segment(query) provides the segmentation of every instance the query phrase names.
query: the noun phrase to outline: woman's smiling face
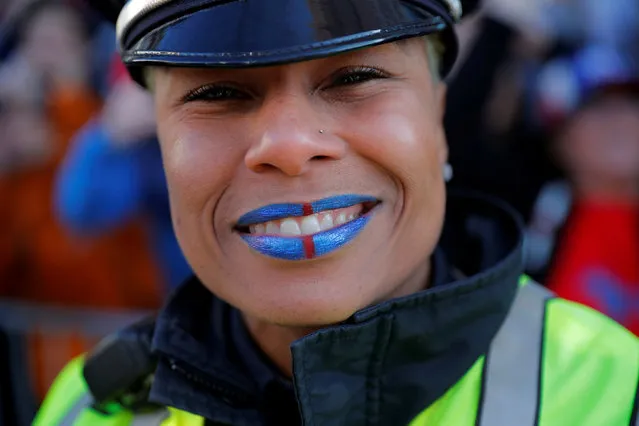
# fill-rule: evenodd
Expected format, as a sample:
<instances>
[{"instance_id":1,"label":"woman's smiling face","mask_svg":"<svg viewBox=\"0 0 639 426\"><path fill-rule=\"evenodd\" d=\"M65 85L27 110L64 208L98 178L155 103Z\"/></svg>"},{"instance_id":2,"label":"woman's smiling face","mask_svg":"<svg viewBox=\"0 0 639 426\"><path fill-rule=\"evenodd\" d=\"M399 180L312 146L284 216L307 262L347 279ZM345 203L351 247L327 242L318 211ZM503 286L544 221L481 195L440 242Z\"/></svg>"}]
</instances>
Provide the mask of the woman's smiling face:
<instances>
[{"instance_id":1,"label":"woman's smiling face","mask_svg":"<svg viewBox=\"0 0 639 426\"><path fill-rule=\"evenodd\" d=\"M430 75L424 40L417 39L370 48L323 59L280 66L246 69L198 69L170 68L153 70L159 135L169 187L174 226L183 251L200 280L218 296L252 316L268 322L292 326L317 326L342 321L358 310L381 300L415 291L426 285L430 256L440 236L445 208L445 188L441 171L448 155L442 125L445 87Z\"/></svg>"}]
</instances>

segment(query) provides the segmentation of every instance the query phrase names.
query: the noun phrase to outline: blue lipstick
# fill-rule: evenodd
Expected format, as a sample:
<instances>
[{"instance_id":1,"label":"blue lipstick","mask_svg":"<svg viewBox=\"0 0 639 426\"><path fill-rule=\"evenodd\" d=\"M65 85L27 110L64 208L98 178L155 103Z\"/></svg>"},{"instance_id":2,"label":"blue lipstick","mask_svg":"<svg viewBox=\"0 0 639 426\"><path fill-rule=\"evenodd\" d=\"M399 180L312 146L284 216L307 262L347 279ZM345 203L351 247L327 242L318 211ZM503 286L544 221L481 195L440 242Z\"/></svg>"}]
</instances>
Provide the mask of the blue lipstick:
<instances>
[{"instance_id":1,"label":"blue lipstick","mask_svg":"<svg viewBox=\"0 0 639 426\"><path fill-rule=\"evenodd\" d=\"M262 207L252 211L242 216L238 221L237 226L243 227L255 224L282 219L288 217L299 217L314 214L324 211L350 207L358 204L370 202L377 202L376 198L369 196L349 194L322 199L309 203L290 203L274 204Z\"/></svg>"},{"instance_id":2,"label":"blue lipstick","mask_svg":"<svg viewBox=\"0 0 639 426\"><path fill-rule=\"evenodd\" d=\"M350 222L322 232L312 235L293 237L286 237L267 235L242 234L242 239L254 250L267 256L285 260L302 260L311 259L328 254L342 247L354 239L370 221L371 216L367 214ZM307 216L324 211L351 207L363 203L378 203L377 199L370 196L347 194L328 198L309 203L295 203L275 204L259 208L244 215L238 220L237 227L246 227L256 224L291 217Z\"/></svg>"}]
</instances>

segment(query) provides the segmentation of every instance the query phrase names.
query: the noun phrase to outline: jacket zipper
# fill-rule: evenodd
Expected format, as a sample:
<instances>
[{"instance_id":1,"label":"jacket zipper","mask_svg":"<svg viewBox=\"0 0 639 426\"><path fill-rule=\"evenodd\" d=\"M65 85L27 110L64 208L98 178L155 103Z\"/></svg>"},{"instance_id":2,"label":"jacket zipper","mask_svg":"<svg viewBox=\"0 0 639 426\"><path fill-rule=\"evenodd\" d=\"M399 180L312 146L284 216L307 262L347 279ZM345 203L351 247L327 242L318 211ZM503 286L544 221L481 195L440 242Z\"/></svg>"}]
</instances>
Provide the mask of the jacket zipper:
<instances>
[{"instance_id":1,"label":"jacket zipper","mask_svg":"<svg viewBox=\"0 0 639 426\"><path fill-rule=\"evenodd\" d=\"M170 362L171 369L183 375L189 380L198 384L204 387L221 398L226 403L234 407L247 406L251 404L254 400L247 392L226 382L215 383L209 380L202 378L200 374L196 374L192 372L180 365L175 360L171 359Z\"/></svg>"}]
</instances>

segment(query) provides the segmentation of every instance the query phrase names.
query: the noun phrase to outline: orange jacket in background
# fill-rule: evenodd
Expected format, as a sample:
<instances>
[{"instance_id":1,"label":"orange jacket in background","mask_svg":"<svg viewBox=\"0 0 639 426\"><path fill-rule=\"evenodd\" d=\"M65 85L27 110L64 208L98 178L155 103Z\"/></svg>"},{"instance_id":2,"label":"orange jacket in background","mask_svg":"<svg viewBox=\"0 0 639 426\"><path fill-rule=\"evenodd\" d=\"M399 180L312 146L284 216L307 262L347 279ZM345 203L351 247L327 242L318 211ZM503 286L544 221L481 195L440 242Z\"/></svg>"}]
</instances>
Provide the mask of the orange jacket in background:
<instances>
[{"instance_id":1,"label":"orange jacket in background","mask_svg":"<svg viewBox=\"0 0 639 426\"><path fill-rule=\"evenodd\" d=\"M100 102L84 88L64 88L52 93L48 106L48 114L56 136L54 153L49 163L37 169L24 171L9 178L10 182L4 182L4 196L8 203L3 202L2 215L9 216L9 220L0 226L9 226L2 235L11 235L19 263L10 268L9 277L6 270L0 272L0 281L5 291L5 295L56 304L88 307L127 307L150 308L157 307L160 301L157 271L152 259L140 224L133 224L124 229L116 230L109 237L89 238L73 237L58 223L53 210L53 190L56 171L66 152L68 143L79 129L99 110Z\"/></svg>"},{"instance_id":2,"label":"orange jacket in background","mask_svg":"<svg viewBox=\"0 0 639 426\"><path fill-rule=\"evenodd\" d=\"M107 237L73 237L57 221L53 206L53 189L57 169L64 157L69 142L75 134L100 108L100 102L84 88L63 88L51 94L48 105L48 116L55 131L54 152L46 164L0 177L0 296L63 306L89 308L136 308L155 309L160 303L158 272L151 256L141 224L135 223L125 228L116 230ZM41 397L61 368L73 357L93 346L95 342L70 330L68 335L51 335L34 329L32 335L28 336L32 379L37 395Z\"/></svg>"}]
</instances>

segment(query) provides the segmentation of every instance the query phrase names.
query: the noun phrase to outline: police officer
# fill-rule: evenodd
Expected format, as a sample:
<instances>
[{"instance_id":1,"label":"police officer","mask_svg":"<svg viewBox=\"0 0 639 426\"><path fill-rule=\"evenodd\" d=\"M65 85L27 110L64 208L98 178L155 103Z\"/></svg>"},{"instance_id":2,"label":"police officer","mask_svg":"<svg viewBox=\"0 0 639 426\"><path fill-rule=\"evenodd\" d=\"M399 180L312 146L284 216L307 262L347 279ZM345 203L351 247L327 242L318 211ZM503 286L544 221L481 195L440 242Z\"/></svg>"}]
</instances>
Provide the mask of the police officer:
<instances>
[{"instance_id":1,"label":"police officer","mask_svg":"<svg viewBox=\"0 0 639 426\"><path fill-rule=\"evenodd\" d=\"M445 91L443 80L458 51L453 27L465 11L458 0L130 0L119 15L117 32L123 58L133 77L155 95L158 131L168 182L175 230L183 250L196 275L174 294L154 322L139 325L103 343L95 352L70 364L54 385L34 424L39 425L114 426L127 425L313 425L512 426L516 425L607 426L637 425L639 345L635 337L598 313L556 298L522 276L522 224L502 202L474 195L447 194L445 182L452 177L442 125Z\"/></svg>"}]
</instances>

